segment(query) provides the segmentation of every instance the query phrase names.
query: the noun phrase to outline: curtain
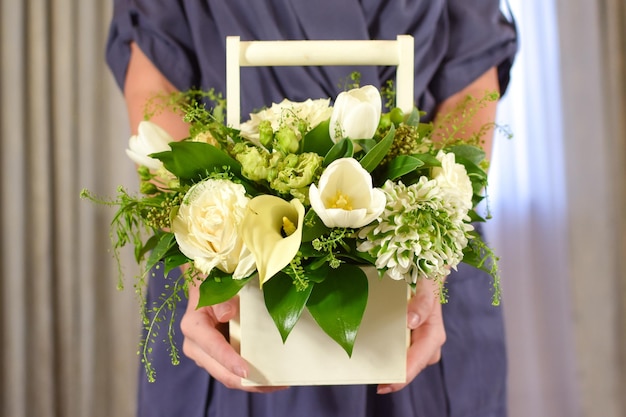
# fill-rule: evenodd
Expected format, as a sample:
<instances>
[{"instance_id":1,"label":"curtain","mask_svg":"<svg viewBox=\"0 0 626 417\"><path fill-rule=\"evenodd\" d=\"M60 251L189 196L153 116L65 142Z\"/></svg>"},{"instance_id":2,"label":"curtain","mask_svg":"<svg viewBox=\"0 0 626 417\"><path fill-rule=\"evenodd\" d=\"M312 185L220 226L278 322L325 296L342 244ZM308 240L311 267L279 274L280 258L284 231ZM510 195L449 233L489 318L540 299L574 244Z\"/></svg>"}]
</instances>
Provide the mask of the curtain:
<instances>
[{"instance_id":1,"label":"curtain","mask_svg":"<svg viewBox=\"0 0 626 417\"><path fill-rule=\"evenodd\" d=\"M134 391L138 334L137 305L132 288L123 292L116 291L116 267L109 252L108 224L112 211L81 200L78 195L83 187L103 196L114 195L117 184L134 184L135 176L124 154L128 132L123 103L103 62L103 51L111 3L74 0L2 1L0 12L1 49L0 96L1 101L0 126L0 210L2 247L0 261L3 271L0 289L0 344L1 348L0 409L4 417L52 416L77 417L133 416L134 412Z\"/></svg>"},{"instance_id":2,"label":"curtain","mask_svg":"<svg viewBox=\"0 0 626 417\"><path fill-rule=\"evenodd\" d=\"M521 33L521 51L513 72L512 88L500 107L499 122L509 126L514 135L511 141L499 137L496 143L490 186L493 220L489 227L489 237L500 254L504 286L504 304L510 365L509 398L511 417L624 416L626 412L623 401L623 391L626 359L624 339L625 319L624 233L626 132L622 116L626 115L624 5L621 1L564 0L553 2L531 2L516 0L511 2Z\"/></svg>"},{"instance_id":3,"label":"curtain","mask_svg":"<svg viewBox=\"0 0 626 417\"><path fill-rule=\"evenodd\" d=\"M135 185L136 176L124 153L129 132L122 99L103 62L103 51L112 1L28 0L0 2L0 264L3 270L0 287L0 414L9 417L129 417L134 415L138 330L137 302L130 282L136 271L125 252L123 264L128 289L116 290L117 267L109 251L108 227L113 210L78 199L83 187L100 196L114 196L118 184ZM566 0L535 2L511 1L522 34L521 55L515 66L511 89L501 108L500 118L515 134L511 141L499 137L492 168L490 238L501 257L511 372L509 391L512 417L626 416L623 389L626 383L626 223L623 218L626 207L626 80L626 8L622 0Z\"/></svg>"}]
</instances>

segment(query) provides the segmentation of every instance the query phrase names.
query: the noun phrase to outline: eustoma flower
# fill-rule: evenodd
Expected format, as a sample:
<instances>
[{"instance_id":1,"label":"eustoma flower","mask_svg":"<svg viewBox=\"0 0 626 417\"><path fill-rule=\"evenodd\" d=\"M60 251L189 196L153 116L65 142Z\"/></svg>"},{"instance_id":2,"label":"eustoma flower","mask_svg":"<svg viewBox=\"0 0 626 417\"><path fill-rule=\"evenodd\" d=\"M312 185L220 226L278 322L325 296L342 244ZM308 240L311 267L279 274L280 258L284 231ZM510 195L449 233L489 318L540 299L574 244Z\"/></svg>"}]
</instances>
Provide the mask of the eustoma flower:
<instances>
[{"instance_id":1,"label":"eustoma flower","mask_svg":"<svg viewBox=\"0 0 626 417\"><path fill-rule=\"evenodd\" d=\"M245 246L238 230L244 216L249 199L245 194L245 190L243 186L227 180L208 179L193 186L187 193L172 224L172 228L177 242L182 253L193 261L194 265L199 271L208 274L215 268L227 273L232 273L233 278L240 279L249 276L255 269L254 258L250 252Z\"/></svg>"},{"instance_id":2,"label":"eustoma flower","mask_svg":"<svg viewBox=\"0 0 626 417\"><path fill-rule=\"evenodd\" d=\"M279 103L275 103L269 108L250 115L250 120L241 124L240 129L243 137L258 145L260 144L260 137L259 128L262 122L269 122L273 132L277 132L282 128L287 128L292 130L296 135L298 140L301 139L301 134L302 122L305 126L305 131L312 129L325 120L329 118L332 110L329 106L330 100L328 99L307 100L303 102L293 102L286 99Z\"/></svg>"},{"instance_id":3,"label":"eustoma flower","mask_svg":"<svg viewBox=\"0 0 626 417\"><path fill-rule=\"evenodd\" d=\"M246 213L240 228L243 240L254 256L256 263L261 286L268 280L291 262L299 250L302 238L302 232L305 210L301 202L297 199L288 202L278 197L270 195L261 195L254 198L249 202Z\"/></svg>"},{"instance_id":4,"label":"eustoma flower","mask_svg":"<svg viewBox=\"0 0 626 417\"><path fill-rule=\"evenodd\" d=\"M156 171L162 168L162 162L148 156L151 154L170 150L169 143L175 140L163 129L155 123L148 121L141 121L138 126L138 134L132 136L129 140L129 147L126 152L130 159L139 165L144 166L154 171Z\"/></svg>"},{"instance_id":5,"label":"eustoma flower","mask_svg":"<svg viewBox=\"0 0 626 417\"><path fill-rule=\"evenodd\" d=\"M336 98L332 114L330 120L329 133L334 142L338 142L341 138L360 139L371 139L376 132L381 116L382 100L378 89L370 85L340 93Z\"/></svg>"},{"instance_id":6,"label":"eustoma flower","mask_svg":"<svg viewBox=\"0 0 626 417\"><path fill-rule=\"evenodd\" d=\"M353 158L341 158L331 163L322 174L319 181L319 186L311 185L309 192L309 196L312 208L327 227L335 227L358 228L368 224L381 214L385 207L386 202L384 192L372 186L372 179L369 173Z\"/></svg>"}]
</instances>

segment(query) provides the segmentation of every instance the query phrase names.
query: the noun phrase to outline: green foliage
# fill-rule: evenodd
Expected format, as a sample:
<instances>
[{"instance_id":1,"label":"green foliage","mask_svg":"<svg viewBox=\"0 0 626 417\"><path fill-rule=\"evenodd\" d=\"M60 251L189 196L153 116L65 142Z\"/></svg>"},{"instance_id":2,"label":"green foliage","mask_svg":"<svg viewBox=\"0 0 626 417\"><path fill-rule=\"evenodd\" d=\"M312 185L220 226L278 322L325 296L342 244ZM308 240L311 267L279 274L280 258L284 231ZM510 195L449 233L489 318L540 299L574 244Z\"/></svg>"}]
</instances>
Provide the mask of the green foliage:
<instances>
[{"instance_id":1,"label":"green foliage","mask_svg":"<svg viewBox=\"0 0 626 417\"><path fill-rule=\"evenodd\" d=\"M330 270L326 279L322 282L315 285L307 302L307 308L319 326L351 356L358 331L367 304L368 290L368 282L365 273L358 266L349 264L342 264L339 268Z\"/></svg>"},{"instance_id":2,"label":"green foliage","mask_svg":"<svg viewBox=\"0 0 626 417\"><path fill-rule=\"evenodd\" d=\"M485 153L480 147L483 135L495 126L487 123L471 136L466 131L479 110L498 98L497 94L489 93L478 99L469 97L450 113L438 117L436 123L421 122L424 113L415 108L409 114L394 106L395 92L391 81L380 90L387 112L383 114L373 138L352 141L346 138L334 143L329 132L329 119L312 128L294 112L285 117L296 126L297 132L284 125L275 132L269 122L262 124L258 147L242 137L239 131L224 125L226 102L222 95L213 91L192 90L153 98L148 104L145 115L148 119L166 109L179 113L190 126L190 139L171 144L171 150L152 154L174 178L163 178L144 167L138 170L142 195L134 197L121 188L114 200L99 200L85 190L81 196L95 202L118 208L111 225L111 237L120 275L119 250L126 245L131 246L143 272L136 280L135 290L142 299L142 316L146 338L141 342L139 354L151 381L156 377L150 361L152 345L157 342L161 331L166 331L173 364L179 362L179 353L173 341L175 308L191 284L202 278L198 307L215 305L234 297L254 276L243 279L233 279L231 274L213 269L208 277L201 277L191 261L180 250L170 227L187 191L192 185L208 178L227 179L243 185L249 196L272 193L283 198L295 197L308 206L308 186L318 180L323 167L340 158L354 157L371 174L374 186L380 186L389 180L409 186L441 165L436 156L440 150L454 153L456 161L464 166L472 184L474 206L484 199L487 182ZM360 267L377 263L372 253L357 250L359 230L345 228L328 228L310 208L305 215L300 250L289 264L263 285L265 304L284 342L306 308L325 332L351 356L368 297L367 277ZM476 232L467 234L469 243L463 252L463 261L490 274L493 279L493 305L499 304L501 291L496 256ZM161 267L168 281L166 292L153 305L146 305L144 292L147 275ZM420 214L433 234L425 238L435 245L451 238L425 212ZM354 73L343 83L346 89L359 87L361 81L359 73ZM467 213L471 221L486 221L474 209ZM445 302L446 294L442 279L438 278L441 302ZM179 276L173 273L182 266L190 266ZM381 277L386 268L378 270ZM403 217L415 215L404 212Z\"/></svg>"},{"instance_id":3,"label":"green foliage","mask_svg":"<svg viewBox=\"0 0 626 417\"><path fill-rule=\"evenodd\" d=\"M210 306L224 302L235 296L248 282L253 277L249 277L244 279L233 279L231 274L225 273L216 269L214 269L208 277L202 281L199 291L200 295L197 307Z\"/></svg>"},{"instance_id":4,"label":"green foliage","mask_svg":"<svg viewBox=\"0 0 626 417\"><path fill-rule=\"evenodd\" d=\"M279 272L270 280L264 284L263 289L265 304L269 313L276 325L284 343L289 334L299 319L305 307L313 288L312 284L303 289L299 289L294 285L291 277L287 273Z\"/></svg>"}]
</instances>

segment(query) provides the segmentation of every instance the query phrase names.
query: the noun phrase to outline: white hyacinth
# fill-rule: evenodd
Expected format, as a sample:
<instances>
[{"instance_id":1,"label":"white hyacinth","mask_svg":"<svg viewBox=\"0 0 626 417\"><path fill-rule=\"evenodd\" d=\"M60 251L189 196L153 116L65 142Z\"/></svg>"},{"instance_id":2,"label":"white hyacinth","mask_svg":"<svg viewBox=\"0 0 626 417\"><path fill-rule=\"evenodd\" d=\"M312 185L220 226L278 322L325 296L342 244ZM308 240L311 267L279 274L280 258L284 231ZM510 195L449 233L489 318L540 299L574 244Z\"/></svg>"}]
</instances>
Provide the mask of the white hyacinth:
<instances>
[{"instance_id":1,"label":"white hyacinth","mask_svg":"<svg viewBox=\"0 0 626 417\"><path fill-rule=\"evenodd\" d=\"M472 231L472 226L462 220L467 216L459 216L454 205L448 204L446 191L437 181L422 177L417 183L407 186L401 183L386 182L382 188L386 195L387 202L385 209L377 221L359 231L359 238L364 239L357 247L358 251L367 252L376 258L376 268L386 269L389 276L394 279L415 283L420 279L427 278L441 279L449 273L451 268L455 268L462 259L464 249L468 243L467 232Z\"/></svg>"}]
</instances>

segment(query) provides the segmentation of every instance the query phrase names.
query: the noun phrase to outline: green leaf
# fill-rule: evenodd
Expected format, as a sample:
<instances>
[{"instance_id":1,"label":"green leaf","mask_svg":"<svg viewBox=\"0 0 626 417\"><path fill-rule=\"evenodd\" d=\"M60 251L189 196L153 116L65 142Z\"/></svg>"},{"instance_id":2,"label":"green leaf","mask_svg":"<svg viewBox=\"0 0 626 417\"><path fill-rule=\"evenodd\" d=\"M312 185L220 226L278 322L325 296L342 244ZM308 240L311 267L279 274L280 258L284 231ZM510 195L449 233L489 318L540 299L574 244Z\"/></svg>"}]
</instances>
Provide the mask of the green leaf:
<instances>
[{"instance_id":1,"label":"green leaf","mask_svg":"<svg viewBox=\"0 0 626 417\"><path fill-rule=\"evenodd\" d=\"M405 122L406 125L410 126L415 127L419 126L420 117L421 117L420 111L416 108L414 107Z\"/></svg>"},{"instance_id":2,"label":"green leaf","mask_svg":"<svg viewBox=\"0 0 626 417\"><path fill-rule=\"evenodd\" d=\"M422 154L413 154L412 156L415 158L419 159L424 163L423 168L441 167L441 162L433 155L429 153L424 153Z\"/></svg>"},{"instance_id":3,"label":"green leaf","mask_svg":"<svg viewBox=\"0 0 626 417\"><path fill-rule=\"evenodd\" d=\"M314 210L310 209L305 216L303 225L303 229L302 242L310 242L322 235L329 232L330 230L322 221L319 217Z\"/></svg>"},{"instance_id":4,"label":"green leaf","mask_svg":"<svg viewBox=\"0 0 626 417\"><path fill-rule=\"evenodd\" d=\"M175 237L173 233L167 233L161 232L156 234L157 238L157 241L148 259L146 266L146 270L150 270L156 266L156 264L163 260L166 255L176 244Z\"/></svg>"},{"instance_id":5,"label":"green leaf","mask_svg":"<svg viewBox=\"0 0 626 417\"><path fill-rule=\"evenodd\" d=\"M387 167L386 174L386 179L395 180L403 176L416 170L424 165L424 162L420 159L410 155L399 155L390 162Z\"/></svg>"},{"instance_id":6,"label":"green leaf","mask_svg":"<svg viewBox=\"0 0 626 417\"><path fill-rule=\"evenodd\" d=\"M214 269L209 276L201 283L199 291L200 295L197 307L210 306L224 302L235 296L248 282L254 274L250 277L242 279L233 279L232 275L224 273L218 270Z\"/></svg>"},{"instance_id":7,"label":"green leaf","mask_svg":"<svg viewBox=\"0 0 626 417\"><path fill-rule=\"evenodd\" d=\"M319 155L326 155L330 149L335 145L330 136L329 129L330 120L326 120L317 125L317 126L306 134L303 139L303 152L313 152Z\"/></svg>"},{"instance_id":8,"label":"green leaf","mask_svg":"<svg viewBox=\"0 0 626 417\"><path fill-rule=\"evenodd\" d=\"M281 271L275 275L272 279L266 282L263 287L263 293L267 310L275 323L280 333L283 342L285 342L289 334L299 319L314 286L310 284L304 291L297 291L290 276Z\"/></svg>"},{"instance_id":9,"label":"green leaf","mask_svg":"<svg viewBox=\"0 0 626 417\"><path fill-rule=\"evenodd\" d=\"M464 166L472 184L474 194L479 194L488 181L488 176L486 172L478 165L471 161L461 156L455 156L455 161L460 164Z\"/></svg>"},{"instance_id":10,"label":"green leaf","mask_svg":"<svg viewBox=\"0 0 626 417\"><path fill-rule=\"evenodd\" d=\"M464 144L452 146L446 150L453 153L454 153L456 158L460 157L466 160L470 161L474 164L478 165L482 161L486 158L486 154L483 149L477 146Z\"/></svg>"},{"instance_id":11,"label":"green leaf","mask_svg":"<svg viewBox=\"0 0 626 417\"><path fill-rule=\"evenodd\" d=\"M349 264L342 264L339 268L330 270L326 279L322 282L315 285L307 303L307 308L320 327L351 356L359 327L366 307L368 294L368 283L366 275L359 267Z\"/></svg>"},{"instance_id":12,"label":"green leaf","mask_svg":"<svg viewBox=\"0 0 626 417\"><path fill-rule=\"evenodd\" d=\"M211 172L223 172L225 167L229 167L234 175L240 175L241 169L239 162L232 158L220 149L206 143L198 142L183 141L170 143L172 150L149 155L162 161L165 168L180 179L181 183L188 184L196 182L206 178Z\"/></svg>"},{"instance_id":13,"label":"green leaf","mask_svg":"<svg viewBox=\"0 0 626 417\"><path fill-rule=\"evenodd\" d=\"M352 141L349 139L344 138L335 144L328 152L325 157L323 162L323 166L328 166L332 162L338 159L343 158L347 158L352 157L354 153L354 149Z\"/></svg>"},{"instance_id":14,"label":"green leaf","mask_svg":"<svg viewBox=\"0 0 626 417\"><path fill-rule=\"evenodd\" d=\"M360 152L362 151L365 154L371 151L378 143L375 139L355 139L357 140L352 140L353 144L356 145L360 146L362 148Z\"/></svg>"},{"instance_id":15,"label":"green leaf","mask_svg":"<svg viewBox=\"0 0 626 417\"><path fill-rule=\"evenodd\" d=\"M156 233L150 237L135 255L135 258L138 264L139 264L146 254L153 250L156 246L158 242L162 237L162 233Z\"/></svg>"},{"instance_id":16,"label":"green leaf","mask_svg":"<svg viewBox=\"0 0 626 417\"><path fill-rule=\"evenodd\" d=\"M176 252L167 255L164 260L165 272L166 276L172 270L181 266L189 262L189 259L184 255L176 248Z\"/></svg>"},{"instance_id":17,"label":"green leaf","mask_svg":"<svg viewBox=\"0 0 626 417\"><path fill-rule=\"evenodd\" d=\"M387 154L393 143L395 135L395 129L392 125L389 131L386 136L363 157L360 162L364 169L371 173L380 163L384 158Z\"/></svg>"}]
</instances>

